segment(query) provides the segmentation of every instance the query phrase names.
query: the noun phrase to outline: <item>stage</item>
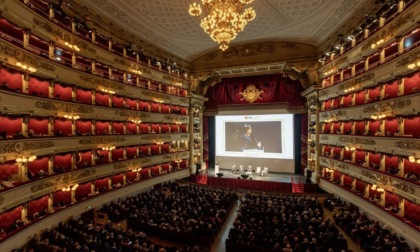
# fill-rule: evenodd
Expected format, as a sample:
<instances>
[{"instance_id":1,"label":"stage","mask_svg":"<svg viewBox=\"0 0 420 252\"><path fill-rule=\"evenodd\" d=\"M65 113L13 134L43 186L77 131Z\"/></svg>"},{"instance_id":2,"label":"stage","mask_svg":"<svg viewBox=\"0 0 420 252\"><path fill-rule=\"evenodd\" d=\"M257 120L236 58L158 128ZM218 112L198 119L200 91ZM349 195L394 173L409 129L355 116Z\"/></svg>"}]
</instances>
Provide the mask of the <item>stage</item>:
<instances>
[{"instance_id":1,"label":"stage","mask_svg":"<svg viewBox=\"0 0 420 252\"><path fill-rule=\"evenodd\" d=\"M297 174L279 173L269 172L262 176L258 174L253 174L250 176L244 176L247 174L232 173L231 169L219 169L218 176L216 173L214 168L210 168L201 172L200 175L195 175L196 178L206 178L204 179L199 179L208 185L216 187L232 188L237 189L244 189L285 193L292 193L292 177L295 183L302 182L304 191L306 193L318 193L318 185L305 183L307 177ZM223 176L219 175L223 174Z\"/></svg>"}]
</instances>

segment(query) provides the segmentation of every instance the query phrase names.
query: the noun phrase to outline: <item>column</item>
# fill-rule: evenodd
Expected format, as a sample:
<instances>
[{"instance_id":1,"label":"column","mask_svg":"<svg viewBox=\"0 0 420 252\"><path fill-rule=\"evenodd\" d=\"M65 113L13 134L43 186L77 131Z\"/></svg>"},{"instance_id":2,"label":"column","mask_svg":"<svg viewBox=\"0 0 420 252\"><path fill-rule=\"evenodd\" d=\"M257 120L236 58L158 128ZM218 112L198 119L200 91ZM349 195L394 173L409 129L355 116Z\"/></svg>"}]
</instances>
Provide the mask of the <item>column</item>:
<instances>
[{"instance_id":1,"label":"column","mask_svg":"<svg viewBox=\"0 0 420 252\"><path fill-rule=\"evenodd\" d=\"M92 90L91 101L93 106L94 105L96 104L96 90Z\"/></svg>"},{"instance_id":2,"label":"column","mask_svg":"<svg viewBox=\"0 0 420 252\"><path fill-rule=\"evenodd\" d=\"M112 52L112 40L110 37L108 40L108 50Z\"/></svg>"},{"instance_id":3,"label":"column","mask_svg":"<svg viewBox=\"0 0 420 252\"><path fill-rule=\"evenodd\" d=\"M31 30L29 29L23 29L23 47L26 49L28 49L29 43L30 33L31 35Z\"/></svg>"},{"instance_id":4,"label":"column","mask_svg":"<svg viewBox=\"0 0 420 252\"><path fill-rule=\"evenodd\" d=\"M50 43L49 41L49 55L48 55L50 60L54 60L55 52L54 53L55 48L55 44L52 40Z\"/></svg>"},{"instance_id":5,"label":"column","mask_svg":"<svg viewBox=\"0 0 420 252\"><path fill-rule=\"evenodd\" d=\"M75 103L76 99L76 91L77 87L75 86L73 86L72 89L71 98L72 96L72 101L74 101Z\"/></svg>"},{"instance_id":6,"label":"column","mask_svg":"<svg viewBox=\"0 0 420 252\"><path fill-rule=\"evenodd\" d=\"M77 56L75 52L72 52L72 66L73 68L77 68Z\"/></svg>"},{"instance_id":7,"label":"column","mask_svg":"<svg viewBox=\"0 0 420 252\"><path fill-rule=\"evenodd\" d=\"M351 76L354 77L356 72L356 64L352 64L351 67Z\"/></svg>"},{"instance_id":8,"label":"column","mask_svg":"<svg viewBox=\"0 0 420 252\"><path fill-rule=\"evenodd\" d=\"M380 157L380 167L379 171L385 172L385 154L384 156L381 152Z\"/></svg>"},{"instance_id":9,"label":"column","mask_svg":"<svg viewBox=\"0 0 420 252\"><path fill-rule=\"evenodd\" d=\"M18 170L21 171L20 177L22 182L27 182L29 180L27 176L28 171L28 167L26 162L24 163L18 163Z\"/></svg>"},{"instance_id":10,"label":"column","mask_svg":"<svg viewBox=\"0 0 420 252\"><path fill-rule=\"evenodd\" d=\"M96 70L96 62L97 61L93 60L91 62L91 74L95 74Z\"/></svg>"},{"instance_id":11,"label":"column","mask_svg":"<svg viewBox=\"0 0 420 252\"><path fill-rule=\"evenodd\" d=\"M108 66L108 77L109 79L113 79L112 67L110 66Z\"/></svg>"},{"instance_id":12,"label":"column","mask_svg":"<svg viewBox=\"0 0 420 252\"><path fill-rule=\"evenodd\" d=\"M52 19L54 18L54 12L53 5L49 5L49 18Z\"/></svg>"},{"instance_id":13,"label":"column","mask_svg":"<svg viewBox=\"0 0 420 252\"><path fill-rule=\"evenodd\" d=\"M77 24L76 20L73 18L71 24L72 33L75 34L77 34L76 28Z\"/></svg>"},{"instance_id":14,"label":"column","mask_svg":"<svg viewBox=\"0 0 420 252\"><path fill-rule=\"evenodd\" d=\"M97 33L95 29L92 29L91 32L91 36L92 34L91 39L91 41L94 45L96 42L96 33Z\"/></svg>"},{"instance_id":15,"label":"column","mask_svg":"<svg viewBox=\"0 0 420 252\"><path fill-rule=\"evenodd\" d=\"M54 80L50 80L49 83L48 98L52 98L52 99L56 98L54 96Z\"/></svg>"},{"instance_id":16,"label":"column","mask_svg":"<svg viewBox=\"0 0 420 252\"><path fill-rule=\"evenodd\" d=\"M403 11L405 7L405 3L404 0L399 0L398 5L398 12L402 12Z\"/></svg>"},{"instance_id":17,"label":"column","mask_svg":"<svg viewBox=\"0 0 420 252\"><path fill-rule=\"evenodd\" d=\"M22 134L27 137L28 135L28 127L29 117L30 116L26 115L23 117L22 124Z\"/></svg>"},{"instance_id":18,"label":"column","mask_svg":"<svg viewBox=\"0 0 420 252\"><path fill-rule=\"evenodd\" d=\"M72 125L71 131L71 135L74 136L76 135L76 126L77 120L72 119L71 121Z\"/></svg>"},{"instance_id":19,"label":"column","mask_svg":"<svg viewBox=\"0 0 420 252\"><path fill-rule=\"evenodd\" d=\"M48 162L48 166L47 171L46 171L48 175L54 174L53 168L54 168L53 162L54 158L54 155L49 155Z\"/></svg>"},{"instance_id":20,"label":"column","mask_svg":"<svg viewBox=\"0 0 420 252\"><path fill-rule=\"evenodd\" d=\"M29 87L28 89L30 77L29 73L25 72L24 74L23 72L22 79L22 93L27 94L29 93Z\"/></svg>"},{"instance_id":21,"label":"column","mask_svg":"<svg viewBox=\"0 0 420 252\"><path fill-rule=\"evenodd\" d=\"M126 83L127 83L128 80L127 75L127 71L123 71L123 82Z\"/></svg>"},{"instance_id":22,"label":"column","mask_svg":"<svg viewBox=\"0 0 420 252\"><path fill-rule=\"evenodd\" d=\"M53 136L53 123L54 119L53 117L49 117L48 120L48 136Z\"/></svg>"},{"instance_id":23,"label":"column","mask_svg":"<svg viewBox=\"0 0 420 252\"><path fill-rule=\"evenodd\" d=\"M91 131L92 135L96 135L96 120L92 119L92 133Z\"/></svg>"},{"instance_id":24,"label":"column","mask_svg":"<svg viewBox=\"0 0 420 252\"><path fill-rule=\"evenodd\" d=\"M78 155L77 152L72 152L71 157L71 170L77 169L76 162L76 156Z\"/></svg>"},{"instance_id":25,"label":"column","mask_svg":"<svg viewBox=\"0 0 420 252\"><path fill-rule=\"evenodd\" d=\"M364 38L368 38L369 36L369 30L370 29L366 28L364 30Z\"/></svg>"},{"instance_id":26,"label":"column","mask_svg":"<svg viewBox=\"0 0 420 252\"><path fill-rule=\"evenodd\" d=\"M385 49L383 48L378 48L379 51L380 49L380 57L379 61L381 64L385 62Z\"/></svg>"}]
</instances>

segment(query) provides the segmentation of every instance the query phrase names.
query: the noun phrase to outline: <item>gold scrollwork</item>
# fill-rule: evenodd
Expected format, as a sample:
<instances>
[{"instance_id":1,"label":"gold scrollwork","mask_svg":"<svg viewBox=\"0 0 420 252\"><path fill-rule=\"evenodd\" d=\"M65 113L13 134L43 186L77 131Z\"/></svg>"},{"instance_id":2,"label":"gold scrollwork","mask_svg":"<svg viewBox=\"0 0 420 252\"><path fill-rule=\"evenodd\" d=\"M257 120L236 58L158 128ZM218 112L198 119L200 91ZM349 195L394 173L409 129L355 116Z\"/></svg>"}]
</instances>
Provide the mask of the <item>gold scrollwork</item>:
<instances>
[{"instance_id":1,"label":"gold scrollwork","mask_svg":"<svg viewBox=\"0 0 420 252\"><path fill-rule=\"evenodd\" d=\"M399 142L395 142L395 146L402 149L409 150L420 150L420 143L416 141L397 141Z\"/></svg>"},{"instance_id":2,"label":"gold scrollwork","mask_svg":"<svg viewBox=\"0 0 420 252\"><path fill-rule=\"evenodd\" d=\"M33 18L33 23L38 26L44 30L48 33L52 34L59 37L63 39L64 37L63 32L60 31L60 29L56 28L48 22L45 22L37 18Z\"/></svg>"},{"instance_id":3,"label":"gold scrollwork","mask_svg":"<svg viewBox=\"0 0 420 252\"><path fill-rule=\"evenodd\" d=\"M371 113L382 112L391 111L404 108L410 106L411 104L411 100L409 99L397 99L399 100L391 101L381 102L364 108L363 111L365 113Z\"/></svg>"},{"instance_id":4,"label":"gold scrollwork","mask_svg":"<svg viewBox=\"0 0 420 252\"><path fill-rule=\"evenodd\" d=\"M79 75L79 78L83 81L100 86L117 90L125 90L125 86L121 84L110 82L112 81L107 81L101 78L99 78L91 76L83 75Z\"/></svg>"},{"instance_id":5,"label":"gold scrollwork","mask_svg":"<svg viewBox=\"0 0 420 252\"><path fill-rule=\"evenodd\" d=\"M1 206L4 202L4 197L2 196L0 196L0 204Z\"/></svg>"},{"instance_id":6,"label":"gold scrollwork","mask_svg":"<svg viewBox=\"0 0 420 252\"><path fill-rule=\"evenodd\" d=\"M265 91L261 91L256 88L255 85L248 85L244 91L238 93L242 95L241 101L244 100L249 101L247 102L252 103L258 99L263 99L259 96Z\"/></svg>"},{"instance_id":7,"label":"gold scrollwork","mask_svg":"<svg viewBox=\"0 0 420 252\"><path fill-rule=\"evenodd\" d=\"M125 142L127 139L124 137L102 137L98 138L91 138L83 139L79 140L79 143L82 144L91 144L89 145L98 144L105 144L119 142Z\"/></svg>"},{"instance_id":8,"label":"gold scrollwork","mask_svg":"<svg viewBox=\"0 0 420 252\"><path fill-rule=\"evenodd\" d=\"M39 149L43 149L50 148L54 146L55 146L55 142L51 141L21 141L17 142L0 143L0 154L10 153L14 153L15 152L19 153L23 151L30 151Z\"/></svg>"},{"instance_id":9,"label":"gold scrollwork","mask_svg":"<svg viewBox=\"0 0 420 252\"><path fill-rule=\"evenodd\" d=\"M371 145L375 145L376 143L376 141L371 139L367 139L356 137L339 137L339 141L342 142L344 142L356 144Z\"/></svg>"},{"instance_id":10,"label":"gold scrollwork","mask_svg":"<svg viewBox=\"0 0 420 252\"><path fill-rule=\"evenodd\" d=\"M87 114L94 113L94 109L87 106L81 105L76 105L63 103L46 101L46 102L42 101L38 101L34 104L36 108L42 109L50 111L57 111L69 113L80 113Z\"/></svg>"},{"instance_id":11,"label":"gold scrollwork","mask_svg":"<svg viewBox=\"0 0 420 252\"><path fill-rule=\"evenodd\" d=\"M329 137L324 135L323 134L320 138L320 140L329 140Z\"/></svg>"},{"instance_id":12,"label":"gold scrollwork","mask_svg":"<svg viewBox=\"0 0 420 252\"><path fill-rule=\"evenodd\" d=\"M150 118L150 115L145 113L132 111L121 110L117 110L116 112L115 110L115 115L123 117L143 118Z\"/></svg>"}]
</instances>

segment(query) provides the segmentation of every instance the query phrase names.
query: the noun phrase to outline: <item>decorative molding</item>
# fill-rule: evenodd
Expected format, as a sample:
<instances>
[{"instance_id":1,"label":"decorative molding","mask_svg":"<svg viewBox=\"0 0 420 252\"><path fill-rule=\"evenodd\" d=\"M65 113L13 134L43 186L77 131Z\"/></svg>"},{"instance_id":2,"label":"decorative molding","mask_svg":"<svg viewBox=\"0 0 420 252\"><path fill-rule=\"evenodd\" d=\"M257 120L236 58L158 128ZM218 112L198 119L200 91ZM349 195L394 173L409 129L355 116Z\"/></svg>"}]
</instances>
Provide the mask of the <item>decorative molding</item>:
<instances>
[{"instance_id":1,"label":"decorative molding","mask_svg":"<svg viewBox=\"0 0 420 252\"><path fill-rule=\"evenodd\" d=\"M372 79L375 77L375 73L369 73L361 76L352 80L347 81L343 83L338 86L338 90L344 90L348 88L352 87L355 85L359 84L361 85L362 83Z\"/></svg>"},{"instance_id":2,"label":"decorative molding","mask_svg":"<svg viewBox=\"0 0 420 252\"><path fill-rule=\"evenodd\" d=\"M4 197L2 196L0 196L0 204L1 206L4 202Z\"/></svg>"},{"instance_id":3,"label":"decorative molding","mask_svg":"<svg viewBox=\"0 0 420 252\"><path fill-rule=\"evenodd\" d=\"M124 137L120 137L116 136L117 137L108 137L92 138L88 138L79 140L79 143L82 144L90 145L97 144L104 144L120 142L124 142L128 139Z\"/></svg>"},{"instance_id":4,"label":"decorative molding","mask_svg":"<svg viewBox=\"0 0 420 252\"><path fill-rule=\"evenodd\" d=\"M189 135L187 134L182 134L184 135L180 135L180 138L188 139L189 137Z\"/></svg>"},{"instance_id":5,"label":"decorative molding","mask_svg":"<svg viewBox=\"0 0 420 252\"><path fill-rule=\"evenodd\" d=\"M173 138L169 135L158 135L160 134L156 135L150 134L151 135L143 136L140 138L143 140L158 140L156 139L163 140L168 140Z\"/></svg>"},{"instance_id":6,"label":"decorative molding","mask_svg":"<svg viewBox=\"0 0 420 252\"><path fill-rule=\"evenodd\" d=\"M414 63L420 58L420 53L417 51L409 53L406 57L405 57L396 62L396 67L400 67L405 66L409 64Z\"/></svg>"},{"instance_id":7,"label":"decorative molding","mask_svg":"<svg viewBox=\"0 0 420 252\"><path fill-rule=\"evenodd\" d=\"M242 95L241 101L245 100L249 102L249 103L253 103L255 101L259 99L263 99L259 96L265 91L261 91L254 86L256 85L247 85L246 89L242 92L240 92L238 93Z\"/></svg>"},{"instance_id":8,"label":"decorative molding","mask_svg":"<svg viewBox=\"0 0 420 252\"><path fill-rule=\"evenodd\" d=\"M23 50L17 49L17 47L13 46L11 46L8 42L2 41L0 41L0 52L13 58L17 61L28 64L29 65L38 68L42 68L50 72L55 72L55 66L51 64L47 63L43 60L40 60L40 58L36 56L30 54Z\"/></svg>"},{"instance_id":9,"label":"decorative molding","mask_svg":"<svg viewBox=\"0 0 420 252\"><path fill-rule=\"evenodd\" d=\"M125 110L117 110L116 112L115 110L115 115L123 117L143 118L150 118L150 115L142 112L129 111Z\"/></svg>"},{"instance_id":10,"label":"decorative molding","mask_svg":"<svg viewBox=\"0 0 420 252\"><path fill-rule=\"evenodd\" d=\"M319 96L324 96L328 94L329 94L329 89L325 89L320 91L319 92Z\"/></svg>"},{"instance_id":11,"label":"decorative molding","mask_svg":"<svg viewBox=\"0 0 420 252\"><path fill-rule=\"evenodd\" d=\"M100 86L101 86L117 90L125 90L125 85L116 83L109 81L108 81L103 78L91 76L83 75L82 74L78 77L83 81Z\"/></svg>"},{"instance_id":12,"label":"decorative molding","mask_svg":"<svg viewBox=\"0 0 420 252\"><path fill-rule=\"evenodd\" d=\"M329 140L329 137L325 135L321 135L323 136L320 136L320 140Z\"/></svg>"},{"instance_id":13,"label":"decorative molding","mask_svg":"<svg viewBox=\"0 0 420 252\"><path fill-rule=\"evenodd\" d=\"M396 100L383 102L379 102L373 105L368 106L363 109L363 113L371 113L382 112L391 111L404 108L410 106L411 104L411 100L409 99L400 99Z\"/></svg>"},{"instance_id":14,"label":"decorative molding","mask_svg":"<svg viewBox=\"0 0 420 252\"><path fill-rule=\"evenodd\" d=\"M57 28L49 22L48 21L44 21L40 19L36 18L33 18L33 23L37 26L41 28L48 33L49 33L55 36L55 37L59 36L62 40L64 37L64 33L58 28Z\"/></svg>"},{"instance_id":15,"label":"decorative molding","mask_svg":"<svg viewBox=\"0 0 420 252\"><path fill-rule=\"evenodd\" d=\"M69 113L78 113L89 114L94 113L94 109L88 106L84 105L78 105L65 103L46 101L38 101L34 104L36 108L50 111L57 111Z\"/></svg>"},{"instance_id":16,"label":"decorative molding","mask_svg":"<svg viewBox=\"0 0 420 252\"><path fill-rule=\"evenodd\" d=\"M153 98L164 99L165 101L165 103L169 103L171 101L171 97L168 95L166 95L155 92L147 90L142 90L142 94L149 97Z\"/></svg>"},{"instance_id":17,"label":"decorative molding","mask_svg":"<svg viewBox=\"0 0 420 252\"><path fill-rule=\"evenodd\" d=\"M80 39L77 38L73 40L73 44L77 45L79 48L83 50L96 55L97 53L96 49L88 43L81 39Z\"/></svg>"},{"instance_id":18,"label":"decorative molding","mask_svg":"<svg viewBox=\"0 0 420 252\"><path fill-rule=\"evenodd\" d=\"M408 184L408 183L401 181L393 179L390 177L386 175L374 172L368 170L362 169L361 173L364 177L368 178L377 182L382 186L388 186L396 188L402 191L410 194L414 194L415 190L414 186Z\"/></svg>"},{"instance_id":19,"label":"decorative molding","mask_svg":"<svg viewBox=\"0 0 420 252\"><path fill-rule=\"evenodd\" d=\"M152 159L150 158L141 158L139 159L133 160L126 162L119 163L114 165L114 170L118 170L128 168L134 167L139 168L135 166L140 166L142 164L148 163L152 161Z\"/></svg>"},{"instance_id":20,"label":"decorative molding","mask_svg":"<svg viewBox=\"0 0 420 252\"><path fill-rule=\"evenodd\" d=\"M33 184L31 187L31 193L35 193L35 192L44 190L48 188L53 187L60 185L64 185L67 183L78 180L79 179L88 177L95 174L96 170L92 168L89 168L78 171L75 171L56 176L52 177L54 178L44 180L38 183Z\"/></svg>"},{"instance_id":21,"label":"decorative molding","mask_svg":"<svg viewBox=\"0 0 420 252\"><path fill-rule=\"evenodd\" d=\"M164 119L168 120L179 121L188 121L188 117L184 116L176 116L170 115L166 115L165 114Z\"/></svg>"},{"instance_id":22,"label":"decorative molding","mask_svg":"<svg viewBox=\"0 0 420 252\"><path fill-rule=\"evenodd\" d=\"M33 141L27 140L29 141L8 142L4 143L0 143L0 154L12 153L17 152L15 153L19 153L23 151L30 151L50 148L56 145L54 141L44 141L46 140L40 141Z\"/></svg>"},{"instance_id":23,"label":"decorative molding","mask_svg":"<svg viewBox=\"0 0 420 252\"><path fill-rule=\"evenodd\" d=\"M402 149L409 150L420 150L420 143L416 141L411 141L405 140L407 141L401 141L395 142L395 146Z\"/></svg>"},{"instance_id":24,"label":"decorative molding","mask_svg":"<svg viewBox=\"0 0 420 252\"><path fill-rule=\"evenodd\" d=\"M376 143L376 141L371 139L366 139L358 137L352 137L342 136L337 139L341 142L351 143L356 144L371 145L375 145Z\"/></svg>"},{"instance_id":25,"label":"decorative molding","mask_svg":"<svg viewBox=\"0 0 420 252\"><path fill-rule=\"evenodd\" d=\"M322 118L329 118L345 116L347 113L347 111L343 110L337 110L335 111L328 112L324 113L321 113L320 116Z\"/></svg>"}]
</instances>

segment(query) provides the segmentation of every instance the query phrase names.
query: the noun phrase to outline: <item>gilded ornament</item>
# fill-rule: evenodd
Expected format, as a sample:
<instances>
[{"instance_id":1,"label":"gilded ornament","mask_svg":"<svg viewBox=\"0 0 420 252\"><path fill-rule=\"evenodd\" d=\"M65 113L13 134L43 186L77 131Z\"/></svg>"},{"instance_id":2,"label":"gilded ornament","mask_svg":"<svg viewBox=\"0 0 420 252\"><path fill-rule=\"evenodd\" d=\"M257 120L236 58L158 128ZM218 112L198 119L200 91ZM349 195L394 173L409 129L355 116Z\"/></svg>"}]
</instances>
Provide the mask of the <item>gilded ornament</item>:
<instances>
[{"instance_id":1,"label":"gilded ornament","mask_svg":"<svg viewBox=\"0 0 420 252\"><path fill-rule=\"evenodd\" d=\"M115 110L115 115L123 117L142 118L150 118L150 115L142 112L129 111L125 110L117 110L116 112Z\"/></svg>"},{"instance_id":2,"label":"gilded ornament","mask_svg":"<svg viewBox=\"0 0 420 252\"><path fill-rule=\"evenodd\" d=\"M23 151L30 151L34 150L50 148L54 146L55 146L55 142L51 141L33 141L27 140L29 141L20 141L16 142L12 141L10 142L0 143L0 154L11 153L19 153Z\"/></svg>"},{"instance_id":3,"label":"gilded ornament","mask_svg":"<svg viewBox=\"0 0 420 252\"><path fill-rule=\"evenodd\" d=\"M238 93L242 95L241 101L245 100L249 102L250 103L252 103L258 99L263 99L259 96L265 91L261 91L256 88L255 85L248 85L244 91Z\"/></svg>"},{"instance_id":4,"label":"gilded ornament","mask_svg":"<svg viewBox=\"0 0 420 252\"><path fill-rule=\"evenodd\" d=\"M420 150L420 142L414 141L397 141L399 142L395 142L395 146L402 149L409 150Z\"/></svg>"},{"instance_id":5,"label":"gilded ornament","mask_svg":"<svg viewBox=\"0 0 420 252\"><path fill-rule=\"evenodd\" d=\"M45 101L38 101L34 104L36 108L50 111L58 111L68 113L76 113L87 114L94 113L94 109L88 106L71 104L58 102Z\"/></svg>"},{"instance_id":6,"label":"gilded ornament","mask_svg":"<svg viewBox=\"0 0 420 252\"><path fill-rule=\"evenodd\" d=\"M410 106L411 104L411 100L409 99L397 99L399 100L395 100L377 103L376 104L365 107L363 110L364 113L371 113L382 112L391 111L404 108Z\"/></svg>"},{"instance_id":7,"label":"gilded ornament","mask_svg":"<svg viewBox=\"0 0 420 252\"><path fill-rule=\"evenodd\" d=\"M95 144L106 144L120 142L125 142L127 139L124 137L102 137L98 138L88 138L79 140L79 143L82 144L92 145Z\"/></svg>"},{"instance_id":8,"label":"gilded ornament","mask_svg":"<svg viewBox=\"0 0 420 252\"><path fill-rule=\"evenodd\" d=\"M371 145L375 145L376 143L376 141L371 139L366 139L358 137L347 137L341 136L343 137L339 137L339 141L342 142L344 142L356 144Z\"/></svg>"}]
</instances>

